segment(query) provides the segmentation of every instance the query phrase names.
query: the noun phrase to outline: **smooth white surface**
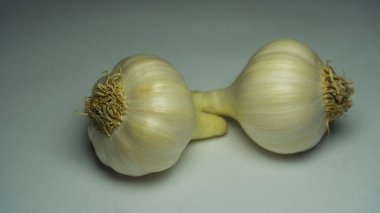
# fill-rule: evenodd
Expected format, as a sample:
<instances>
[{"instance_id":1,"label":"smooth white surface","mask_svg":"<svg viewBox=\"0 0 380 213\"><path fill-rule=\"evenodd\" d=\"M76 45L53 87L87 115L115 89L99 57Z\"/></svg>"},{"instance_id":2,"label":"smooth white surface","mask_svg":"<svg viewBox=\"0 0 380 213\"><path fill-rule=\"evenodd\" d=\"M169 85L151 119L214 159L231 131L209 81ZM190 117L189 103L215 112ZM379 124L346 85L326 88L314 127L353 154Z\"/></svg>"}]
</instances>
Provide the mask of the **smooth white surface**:
<instances>
[{"instance_id":1,"label":"smooth white surface","mask_svg":"<svg viewBox=\"0 0 380 213\"><path fill-rule=\"evenodd\" d=\"M0 118L0 211L4 213L17 212L308 212L380 212L380 150L379 135L380 118L378 110L380 103L379 68L380 48L379 3L374 1L182 1L22 1L0 0ZM354 107L333 125L332 134L310 152L288 156L275 155L262 150L245 136L238 125L231 121L228 134L223 137L190 143L177 164L168 171L140 178L131 178L116 174L98 163L87 136L87 120L77 114L82 110L85 96L89 96L92 85L105 69L110 70L121 58L143 52L158 55L168 60L181 72L192 89L205 90L225 87L238 75L250 56L265 42L286 37L301 40L313 48L323 60L331 59L336 69L355 81Z\"/></svg>"}]
</instances>

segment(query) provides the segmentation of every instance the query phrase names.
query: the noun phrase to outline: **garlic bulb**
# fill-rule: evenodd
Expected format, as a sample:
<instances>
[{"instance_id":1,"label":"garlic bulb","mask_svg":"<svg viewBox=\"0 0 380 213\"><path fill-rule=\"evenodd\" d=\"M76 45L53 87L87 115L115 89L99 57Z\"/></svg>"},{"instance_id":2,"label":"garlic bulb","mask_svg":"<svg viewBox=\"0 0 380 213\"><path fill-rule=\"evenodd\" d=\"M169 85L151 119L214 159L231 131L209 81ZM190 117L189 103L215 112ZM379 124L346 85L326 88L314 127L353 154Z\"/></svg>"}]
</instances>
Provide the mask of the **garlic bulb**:
<instances>
[{"instance_id":1,"label":"garlic bulb","mask_svg":"<svg viewBox=\"0 0 380 213\"><path fill-rule=\"evenodd\" d=\"M215 136L224 134L226 130L226 122L218 116L197 111L194 105L191 93L180 74L167 62L162 59L152 55L137 55L123 60L116 65L111 73L98 80L93 89L92 96L87 99L84 113L91 121L88 130L89 137L101 162L120 173L132 176L139 176L164 170L170 167L175 163L190 140Z\"/></svg>"},{"instance_id":2,"label":"garlic bulb","mask_svg":"<svg viewBox=\"0 0 380 213\"><path fill-rule=\"evenodd\" d=\"M329 122L334 120L348 110L352 104L350 97L353 91L350 82L337 75L328 64L323 64L316 54L304 44L297 41L285 39L272 42L262 47L253 55L240 75L228 88L209 92L194 92L194 99L198 108L206 112L229 116L237 120L248 135L258 144L265 149L278 153L294 153L308 150L317 144L329 128Z\"/></svg>"}]
</instances>

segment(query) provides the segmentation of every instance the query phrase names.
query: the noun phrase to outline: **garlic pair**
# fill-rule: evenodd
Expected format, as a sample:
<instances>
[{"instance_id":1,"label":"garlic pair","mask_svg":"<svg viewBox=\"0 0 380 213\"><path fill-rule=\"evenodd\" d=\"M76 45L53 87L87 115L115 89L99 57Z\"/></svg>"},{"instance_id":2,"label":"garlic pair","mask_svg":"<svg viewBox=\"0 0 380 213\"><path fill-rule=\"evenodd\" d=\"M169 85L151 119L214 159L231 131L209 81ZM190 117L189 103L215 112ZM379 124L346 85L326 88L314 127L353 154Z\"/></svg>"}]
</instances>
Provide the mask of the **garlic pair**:
<instances>
[{"instance_id":1,"label":"garlic pair","mask_svg":"<svg viewBox=\"0 0 380 213\"><path fill-rule=\"evenodd\" d=\"M350 97L353 92L352 83L337 75L328 64L323 64L316 54L304 44L293 40L286 39L272 42L259 49L251 58L237 79L228 88L207 92L194 92L194 99L199 109L209 113L228 116L237 120L248 135L260 146L270 151L286 154L299 152L307 150L315 146L329 128L329 123L339 117L351 107L352 103Z\"/></svg>"},{"instance_id":2,"label":"garlic pair","mask_svg":"<svg viewBox=\"0 0 380 213\"><path fill-rule=\"evenodd\" d=\"M328 64L323 64L317 55L305 45L293 40L278 40L265 45L255 53L237 79L228 88L206 92L191 92L180 74L166 60L150 55L138 55L122 60L116 65L111 73L98 80L93 89L92 96L87 99L84 114L92 121L87 130L98 157L103 163L120 173L132 176L139 176L164 170L172 166L178 159L190 140L207 138L225 134L227 126L223 116L228 116L237 120L245 131L257 144L270 151L284 154L305 151L316 145L329 128L329 123L347 111L353 105L350 97L353 92L352 83L337 75Z\"/></svg>"},{"instance_id":3,"label":"garlic pair","mask_svg":"<svg viewBox=\"0 0 380 213\"><path fill-rule=\"evenodd\" d=\"M184 149L191 139L200 139L224 134L226 130L226 121L218 116L205 113L196 110L191 93L181 75L167 62L162 59L152 55L138 55L122 60L116 65L111 73L98 80L93 89L92 94L86 101L84 114L92 121L88 128L88 134L97 155L101 162L120 173L132 176L139 176L164 170L172 166L178 159Z\"/></svg>"}]
</instances>

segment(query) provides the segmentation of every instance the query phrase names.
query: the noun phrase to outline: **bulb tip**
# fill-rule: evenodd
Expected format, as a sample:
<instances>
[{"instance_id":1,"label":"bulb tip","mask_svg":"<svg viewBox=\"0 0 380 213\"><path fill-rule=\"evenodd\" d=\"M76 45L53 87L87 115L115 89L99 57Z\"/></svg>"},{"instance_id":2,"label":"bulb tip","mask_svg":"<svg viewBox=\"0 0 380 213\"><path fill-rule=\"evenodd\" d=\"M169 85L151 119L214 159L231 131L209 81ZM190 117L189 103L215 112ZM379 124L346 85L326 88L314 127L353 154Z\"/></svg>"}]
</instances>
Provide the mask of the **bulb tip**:
<instances>
[{"instance_id":1,"label":"bulb tip","mask_svg":"<svg viewBox=\"0 0 380 213\"><path fill-rule=\"evenodd\" d=\"M92 96L88 98L85 102L85 109L82 115L87 116L92 122L96 129L107 136L111 135L114 129L116 129L122 122L122 118L124 114L126 114L127 110L125 94L125 89L122 83L122 72L120 71L109 74L106 71L106 78L104 82L97 82L93 90Z\"/></svg>"},{"instance_id":2,"label":"bulb tip","mask_svg":"<svg viewBox=\"0 0 380 213\"><path fill-rule=\"evenodd\" d=\"M337 118L341 116L351 108L352 104L351 97L354 91L353 86L353 82L341 76L337 75L332 67L327 64L323 68L322 74L323 84L323 96L325 104L326 120L326 126L329 131L329 123Z\"/></svg>"}]
</instances>

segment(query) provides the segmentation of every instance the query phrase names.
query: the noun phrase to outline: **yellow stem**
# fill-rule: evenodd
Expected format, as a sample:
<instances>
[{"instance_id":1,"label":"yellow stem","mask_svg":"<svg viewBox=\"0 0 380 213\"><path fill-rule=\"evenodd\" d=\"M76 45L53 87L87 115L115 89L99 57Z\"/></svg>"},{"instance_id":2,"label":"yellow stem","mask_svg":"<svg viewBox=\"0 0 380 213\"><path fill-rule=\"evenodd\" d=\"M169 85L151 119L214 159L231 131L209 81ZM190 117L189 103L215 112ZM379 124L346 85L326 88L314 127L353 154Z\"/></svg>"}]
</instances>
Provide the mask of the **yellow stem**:
<instances>
[{"instance_id":1,"label":"yellow stem","mask_svg":"<svg viewBox=\"0 0 380 213\"><path fill-rule=\"evenodd\" d=\"M235 104L234 96L231 88L228 88L224 89L216 90L204 92L195 91L191 94L193 94L193 98L197 109L201 111L214 114L236 118L236 112L234 102Z\"/></svg>"},{"instance_id":2,"label":"yellow stem","mask_svg":"<svg viewBox=\"0 0 380 213\"><path fill-rule=\"evenodd\" d=\"M227 131L227 124L224 118L221 117L216 115L204 112L197 110L196 115L197 113L197 122L195 130L193 133L191 141L192 140L196 140L210 138L224 135Z\"/></svg>"},{"instance_id":3,"label":"yellow stem","mask_svg":"<svg viewBox=\"0 0 380 213\"><path fill-rule=\"evenodd\" d=\"M193 139L202 139L207 138L224 135L227 131L227 124L225 120L221 115L224 115L232 117L235 115L233 108L228 100L228 91L224 89L225 90L218 90L206 92L202 92L196 91L192 92L193 96L194 103L196 107L197 115L197 122L196 129L193 135Z\"/></svg>"}]
</instances>

